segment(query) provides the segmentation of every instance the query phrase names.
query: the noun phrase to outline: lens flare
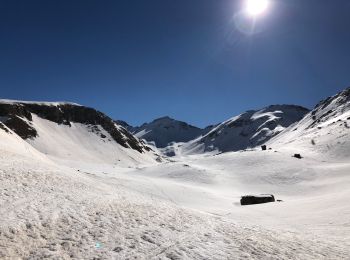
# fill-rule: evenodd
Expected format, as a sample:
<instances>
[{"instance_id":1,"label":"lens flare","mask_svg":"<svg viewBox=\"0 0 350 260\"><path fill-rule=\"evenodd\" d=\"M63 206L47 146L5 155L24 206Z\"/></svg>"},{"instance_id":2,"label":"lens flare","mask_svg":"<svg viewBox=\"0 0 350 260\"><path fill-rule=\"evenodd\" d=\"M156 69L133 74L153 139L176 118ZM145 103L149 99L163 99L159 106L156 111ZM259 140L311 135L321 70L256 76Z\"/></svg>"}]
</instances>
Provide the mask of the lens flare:
<instances>
[{"instance_id":1,"label":"lens flare","mask_svg":"<svg viewBox=\"0 0 350 260\"><path fill-rule=\"evenodd\" d=\"M269 1L267 0L246 0L246 11L249 16L251 16L255 17L265 12L267 9L269 5Z\"/></svg>"}]
</instances>

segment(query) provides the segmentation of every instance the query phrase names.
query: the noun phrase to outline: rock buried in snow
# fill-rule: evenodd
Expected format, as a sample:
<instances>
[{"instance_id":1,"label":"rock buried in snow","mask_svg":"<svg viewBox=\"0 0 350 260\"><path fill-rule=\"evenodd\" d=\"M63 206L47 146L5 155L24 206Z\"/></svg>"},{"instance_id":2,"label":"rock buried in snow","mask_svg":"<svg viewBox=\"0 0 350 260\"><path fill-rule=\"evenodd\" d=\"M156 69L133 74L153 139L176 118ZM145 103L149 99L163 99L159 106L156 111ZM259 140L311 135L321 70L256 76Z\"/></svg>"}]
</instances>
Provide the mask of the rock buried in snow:
<instances>
[{"instance_id":1,"label":"rock buried in snow","mask_svg":"<svg viewBox=\"0 0 350 260\"><path fill-rule=\"evenodd\" d=\"M246 205L259 204L271 202L275 202L275 200L274 195L270 194L266 194L261 195L250 195L242 196L240 201L241 205Z\"/></svg>"},{"instance_id":2,"label":"rock buried in snow","mask_svg":"<svg viewBox=\"0 0 350 260\"><path fill-rule=\"evenodd\" d=\"M302 159L302 158L301 154L294 154L294 156L293 157L298 159Z\"/></svg>"}]
</instances>

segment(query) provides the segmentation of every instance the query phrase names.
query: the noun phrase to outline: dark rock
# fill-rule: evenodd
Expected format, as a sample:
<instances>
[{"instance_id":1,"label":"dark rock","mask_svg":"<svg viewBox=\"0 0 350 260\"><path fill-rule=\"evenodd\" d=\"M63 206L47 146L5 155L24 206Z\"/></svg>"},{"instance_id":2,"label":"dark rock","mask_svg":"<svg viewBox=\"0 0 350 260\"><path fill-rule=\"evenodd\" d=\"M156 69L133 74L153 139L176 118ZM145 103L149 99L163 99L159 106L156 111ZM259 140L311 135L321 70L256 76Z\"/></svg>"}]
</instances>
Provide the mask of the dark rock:
<instances>
[{"instance_id":1,"label":"dark rock","mask_svg":"<svg viewBox=\"0 0 350 260\"><path fill-rule=\"evenodd\" d=\"M10 133L10 132L6 126L1 122L0 123L0 129L4 130L6 133Z\"/></svg>"},{"instance_id":2,"label":"dark rock","mask_svg":"<svg viewBox=\"0 0 350 260\"><path fill-rule=\"evenodd\" d=\"M298 159L302 159L302 158L301 154L294 154L294 156L293 157Z\"/></svg>"},{"instance_id":3,"label":"dark rock","mask_svg":"<svg viewBox=\"0 0 350 260\"><path fill-rule=\"evenodd\" d=\"M211 138L213 138L215 135L215 137L219 135L218 134L216 131L211 131L213 132L209 133L208 137Z\"/></svg>"},{"instance_id":4,"label":"dark rock","mask_svg":"<svg viewBox=\"0 0 350 260\"><path fill-rule=\"evenodd\" d=\"M260 204L264 203L275 202L275 200L274 196L269 194L267 195L263 194L265 195L252 195L242 196L240 201L241 205L245 205Z\"/></svg>"},{"instance_id":5,"label":"dark rock","mask_svg":"<svg viewBox=\"0 0 350 260\"><path fill-rule=\"evenodd\" d=\"M38 136L36 129L35 129L22 119L19 117L16 116L9 119L5 122L6 126L16 133L18 135L23 139L32 139Z\"/></svg>"},{"instance_id":6,"label":"dark rock","mask_svg":"<svg viewBox=\"0 0 350 260\"><path fill-rule=\"evenodd\" d=\"M25 118L29 120L30 121L32 121L32 115L23 105L15 103L13 104L0 104L0 116L3 117L10 117L17 116Z\"/></svg>"},{"instance_id":7,"label":"dark rock","mask_svg":"<svg viewBox=\"0 0 350 260\"><path fill-rule=\"evenodd\" d=\"M262 145L261 147L262 151L266 151L267 150L267 146L266 145Z\"/></svg>"},{"instance_id":8,"label":"dark rock","mask_svg":"<svg viewBox=\"0 0 350 260\"><path fill-rule=\"evenodd\" d=\"M115 120L115 124L116 123L121 126L123 127L129 131L133 133L134 129L134 127L130 125L126 122L122 120Z\"/></svg>"}]
</instances>

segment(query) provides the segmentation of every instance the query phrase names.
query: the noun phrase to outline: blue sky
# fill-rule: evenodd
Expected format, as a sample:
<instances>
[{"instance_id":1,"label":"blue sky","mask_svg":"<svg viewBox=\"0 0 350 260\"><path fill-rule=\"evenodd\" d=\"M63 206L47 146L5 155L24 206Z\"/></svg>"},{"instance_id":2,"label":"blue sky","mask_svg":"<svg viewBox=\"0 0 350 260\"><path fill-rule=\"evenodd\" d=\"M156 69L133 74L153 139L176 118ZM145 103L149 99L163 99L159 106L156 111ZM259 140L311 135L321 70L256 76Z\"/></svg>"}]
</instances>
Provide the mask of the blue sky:
<instances>
[{"instance_id":1,"label":"blue sky","mask_svg":"<svg viewBox=\"0 0 350 260\"><path fill-rule=\"evenodd\" d=\"M271 5L267 13L256 20L256 33L250 34L241 30L241 22L250 23L239 14L245 1L225 0L78 0L26 1L0 0L0 97L25 100L70 101L97 108L115 119L122 119L135 125L166 115L200 126L217 123L246 110L263 107L272 104L296 104L312 107L320 100L350 86L350 1L346 0L271 0Z\"/></svg>"}]
</instances>

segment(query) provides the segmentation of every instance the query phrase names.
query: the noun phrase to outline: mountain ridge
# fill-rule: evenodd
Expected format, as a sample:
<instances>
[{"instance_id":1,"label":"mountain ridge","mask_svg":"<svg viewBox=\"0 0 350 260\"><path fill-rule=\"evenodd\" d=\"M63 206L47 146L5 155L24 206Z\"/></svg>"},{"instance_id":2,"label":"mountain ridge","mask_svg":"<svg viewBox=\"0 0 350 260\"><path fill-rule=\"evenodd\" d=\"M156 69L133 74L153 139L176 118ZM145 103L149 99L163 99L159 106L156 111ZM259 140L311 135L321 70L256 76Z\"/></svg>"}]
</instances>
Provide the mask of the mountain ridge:
<instances>
[{"instance_id":1,"label":"mountain ridge","mask_svg":"<svg viewBox=\"0 0 350 260\"><path fill-rule=\"evenodd\" d=\"M148 123L145 123L138 127L131 128L131 132L137 137L145 140L152 143L159 148L163 148L174 142L186 142L191 140L203 134L204 129L194 126L183 121L177 120L172 118L168 116L162 116L164 117L157 118L152 121Z\"/></svg>"},{"instance_id":2,"label":"mountain ridge","mask_svg":"<svg viewBox=\"0 0 350 260\"><path fill-rule=\"evenodd\" d=\"M237 151L258 146L264 143L281 132L290 125L302 119L309 111L309 109L296 105L271 105L258 110L249 110L241 114L231 118L218 125L206 134L182 146L182 152L187 153L208 152L215 151L222 152Z\"/></svg>"}]
</instances>

